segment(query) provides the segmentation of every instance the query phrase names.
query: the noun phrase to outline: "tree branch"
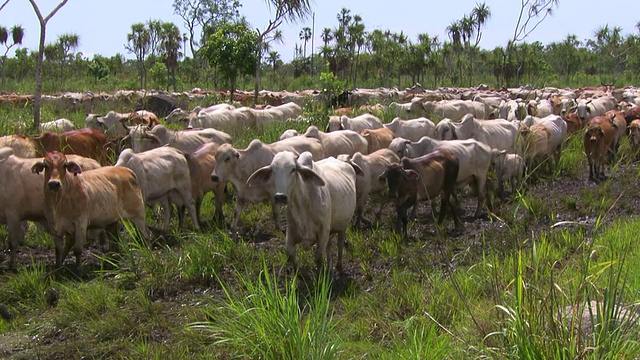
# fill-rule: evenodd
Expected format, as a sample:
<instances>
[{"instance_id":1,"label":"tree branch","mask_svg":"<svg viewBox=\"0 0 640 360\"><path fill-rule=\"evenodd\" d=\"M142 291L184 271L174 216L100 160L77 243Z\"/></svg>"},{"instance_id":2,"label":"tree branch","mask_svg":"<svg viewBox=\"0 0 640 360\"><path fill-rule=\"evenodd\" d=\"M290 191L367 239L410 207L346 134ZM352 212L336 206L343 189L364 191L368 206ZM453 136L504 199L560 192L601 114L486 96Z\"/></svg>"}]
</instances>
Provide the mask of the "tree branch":
<instances>
[{"instance_id":1,"label":"tree branch","mask_svg":"<svg viewBox=\"0 0 640 360\"><path fill-rule=\"evenodd\" d=\"M10 1L10 0L6 0L0 7L0 12Z\"/></svg>"},{"instance_id":2,"label":"tree branch","mask_svg":"<svg viewBox=\"0 0 640 360\"><path fill-rule=\"evenodd\" d=\"M64 0L58 4L49 14L44 20L46 24L46 21L47 23L49 19L54 16L57 11L65 5L68 1L69 0ZM29 0L31 1L33 0Z\"/></svg>"}]
</instances>

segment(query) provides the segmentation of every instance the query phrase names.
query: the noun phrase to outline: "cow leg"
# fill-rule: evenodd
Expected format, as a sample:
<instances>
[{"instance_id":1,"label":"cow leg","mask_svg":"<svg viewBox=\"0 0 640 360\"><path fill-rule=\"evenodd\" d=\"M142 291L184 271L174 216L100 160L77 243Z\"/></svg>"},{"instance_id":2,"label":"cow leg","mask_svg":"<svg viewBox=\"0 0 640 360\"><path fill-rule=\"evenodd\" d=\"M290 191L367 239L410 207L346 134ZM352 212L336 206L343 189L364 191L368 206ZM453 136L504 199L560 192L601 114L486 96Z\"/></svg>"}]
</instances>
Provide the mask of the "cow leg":
<instances>
[{"instance_id":1,"label":"cow leg","mask_svg":"<svg viewBox=\"0 0 640 360\"><path fill-rule=\"evenodd\" d=\"M280 218L279 214L281 205L275 202L272 197L271 203L272 207L272 215L275 225L276 230L280 232L283 232L281 225Z\"/></svg>"},{"instance_id":2,"label":"cow leg","mask_svg":"<svg viewBox=\"0 0 640 360\"><path fill-rule=\"evenodd\" d=\"M238 198L236 201L236 205L234 215L231 226L231 231L232 237L235 241L237 238L237 228L239 220L240 215L245 205L243 200L242 200Z\"/></svg>"},{"instance_id":3,"label":"cow leg","mask_svg":"<svg viewBox=\"0 0 640 360\"><path fill-rule=\"evenodd\" d=\"M226 184L219 182L214 190L215 202L215 211L214 218L221 224L225 223L224 222L223 205L225 201L225 196Z\"/></svg>"},{"instance_id":4,"label":"cow leg","mask_svg":"<svg viewBox=\"0 0 640 360\"><path fill-rule=\"evenodd\" d=\"M65 236L52 235L53 243L54 243L55 257L55 265L57 269L63 266L64 260L70 249L71 248L67 249L65 245L66 245L65 240Z\"/></svg>"},{"instance_id":5,"label":"cow leg","mask_svg":"<svg viewBox=\"0 0 640 360\"><path fill-rule=\"evenodd\" d=\"M331 270L332 262L332 245L331 241L330 234L323 230L318 237L316 248L315 257L315 261L318 272L325 270ZM325 253L327 258L327 262L325 265L324 261Z\"/></svg>"},{"instance_id":6,"label":"cow leg","mask_svg":"<svg viewBox=\"0 0 640 360\"><path fill-rule=\"evenodd\" d=\"M87 230L87 226L83 224L76 226L75 231L73 245L74 254L76 259L76 266L79 267L82 261L82 253L86 236Z\"/></svg>"},{"instance_id":7,"label":"cow leg","mask_svg":"<svg viewBox=\"0 0 640 360\"><path fill-rule=\"evenodd\" d=\"M9 240L9 247L10 253L9 268L14 267L17 255L17 249L20 244L24 243L24 240L26 231L19 219L11 217L13 218L7 220L7 228Z\"/></svg>"},{"instance_id":8,"label":"cow leg","mask_svg":"<svg viewBox=\"0 0 640 360\"><path fill-rule=\"evenodd\" d=\"M166 232L169 228L170 222L171 202L170 204L169 200L168 196L163 196L158 202L160 205L162 209L162 215L163 219L162 224L162 229Z\"/></svg>"},{"instance_id":9,"label":"cow leg","mask_svg":"<svg viewBox=\"0 0 640 360\"><path fill-rule=\"evenodd\" d=\"M294 270L297 270L297 261L296 257L295 240L292 234L292 232L287 229L285 238L286 245L286 249L285 249L288 259L289 265L290 263Z\"/></svg>"},{"instance_id":10,"label":"cow leg","mask_svg":"<svg viewBox=\"0 0 640 360\"><path fill-rule=\"evenodd\" d=\"M108 251L115 253L119 251L119 242L120 238L119 231L119 223L115 223L106 227L105 232L107 238L108 246Z\"/></svg>"},{"instance_id":11,"label":"cow leg","mask_svg":"<svg viewBox=\"0 0 640 360\"><path fill-rule=\"evenodd\" d=\"M196 211L195 201L193 199L190 192L188 192L183 189L178 191L183 201L192 220L194 227L196 231L200 231L200 228L198 220L198 215Z\"/></svg>"},{"instance_id":12,"label":"cow leg","mask_svg":"<svg viewBox=\"0 0 640 360\"><path fill-rule=\"evenodd\" d=\"M343 273L342 263L343 257L344 247L346 243L346 231L342 231L337 234L337 252L338 250L336 268L337 269L339 273Z\"/></svg>"},{"instance_id":13,"label":"cow leg","mask_svg":"<svg viewBox=\"0 0 640 360\"><path fill-rule=\"evenodd\" d=\"M476 189L477 191L478 202L475 214L474 215L475 218L479 218L482 214L482 208L485 204L486 198L486 176L474 176L475 178Z\"/></svg>"}]
</instances>

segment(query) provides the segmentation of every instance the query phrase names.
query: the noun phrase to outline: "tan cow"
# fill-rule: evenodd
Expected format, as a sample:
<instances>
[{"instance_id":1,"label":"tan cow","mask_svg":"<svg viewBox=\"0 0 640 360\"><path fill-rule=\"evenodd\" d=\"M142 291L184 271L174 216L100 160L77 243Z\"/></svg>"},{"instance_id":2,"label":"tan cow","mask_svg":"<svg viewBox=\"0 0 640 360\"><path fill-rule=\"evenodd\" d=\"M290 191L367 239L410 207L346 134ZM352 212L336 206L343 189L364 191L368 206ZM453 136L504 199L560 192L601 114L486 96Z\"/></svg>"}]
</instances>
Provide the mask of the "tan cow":
<instances>
[{"instance_id":1,"label":"tan cow","mask_svg":"<svg viewBox=\"0 0 640 360\"><path fill-rule=\"evenodd\" d=\"M58 240L55 244L56 252L56 266L61 266L68 252L73 248L77 267L81 264L83 248L89 227L106 229L110 232L117 231L117 225L121 219L131 220L145 238L149 238L145 220L145 208L141 190L137 183L135 174L128 168L109 166L83 172L78 163L68 160L64 154L57 152L46 153L43 160L35 163L32 167L32 171L38 174L44 171L44 183L45 213L49 227ZM74 241L63 244L62 240L65 235L74 235Z\"/></svg>"}]
</instances>

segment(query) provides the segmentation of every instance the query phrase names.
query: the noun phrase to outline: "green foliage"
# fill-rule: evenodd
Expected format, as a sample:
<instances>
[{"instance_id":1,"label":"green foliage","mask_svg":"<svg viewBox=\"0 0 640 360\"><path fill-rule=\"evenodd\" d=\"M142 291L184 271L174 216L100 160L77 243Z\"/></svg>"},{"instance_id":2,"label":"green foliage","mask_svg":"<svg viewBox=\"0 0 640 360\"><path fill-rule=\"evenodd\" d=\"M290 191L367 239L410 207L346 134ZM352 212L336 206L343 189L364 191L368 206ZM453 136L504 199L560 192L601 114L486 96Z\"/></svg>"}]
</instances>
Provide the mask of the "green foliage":
<instances>
[{"instance_id":1,"label":"green foliage","mask_svg":"<svg viewBox=\"0 0 640 360\"><path fill-rule=\"evenodd\" d=\"M254 32L244 22L237 22L235 23L226 23L221 25L215 30L210 32L201 50L206 59L212 67L217 67L220 75L229 82L231 89L234 89L238 76L249 75L254 72L257 60L257 51L258 39Z\"/></svg>"},{"instance_id":2,"label":"green foliage","mask_svg":"<svg viewBox=\"0 0 640 360\"><path fill-rule=\"evenodd\" d=\"M153 82L154 88L159 89L167 89L168 87L169 80L167 76L167 68L165 64L161 62L156 62L149 70L149 75Z\"/></svg>"}]
</instances>

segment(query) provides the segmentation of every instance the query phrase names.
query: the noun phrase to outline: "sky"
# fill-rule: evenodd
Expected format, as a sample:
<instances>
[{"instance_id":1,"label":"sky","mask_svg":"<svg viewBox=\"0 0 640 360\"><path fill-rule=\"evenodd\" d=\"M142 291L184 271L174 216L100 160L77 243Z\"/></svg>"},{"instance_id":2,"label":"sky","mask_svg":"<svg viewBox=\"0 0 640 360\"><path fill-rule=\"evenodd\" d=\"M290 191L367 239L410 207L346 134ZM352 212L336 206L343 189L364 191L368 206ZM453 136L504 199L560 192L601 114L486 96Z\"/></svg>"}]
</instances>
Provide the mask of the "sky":
<instances>
[{"instance_id":1,"label":"sky","mask_svg":"<svg viewBox=\"0 0 640 360\"><path fill-rule=\"evenodd\" d=\"M343 7L351 10L351 15L361 15L366 31L378 29L405 33L411 41L417 41L417 34L427 33L431 36L438 36L441 41L447 40L446 27L470 12L481 1L473 0L426 1L414 0L311 0L316 19L313 25L311 16L305 21L293 24L284 23L281 28L285 41L272 47L281 54L281 60L290 61L293 57L295 44L302 44L298 34L303 27L315 28L314 45L317 50L322 44L320 36L324 27L337 28L337 15ZM120 53L129 58L134 58L123 48L132 24L153 19L175 22L186 34L181 17L173 14L172 0L71 0L48 22L46 42L53 43L59 35L67 33L79 34L80 41L78 50L91 59L94 53L109 56ZM544 44L565 39L568 34L575 34L580 41L592 38L596 29L605 25L621 27L623 35L639 32L635 26L640 20L636 7L628 0L591 1L577 0L560 0L558 8L527 38L527 42L539 41ZM521 0L485 0L492 14L484 29L480 47L489 49L505 45L512 36L521 6ZM39 40L39 24L35 13L28 0L10 0L9 4L0 12L0 25L10 28L14 25L22 25L25 30L24 46L35 51ZM265 29L272 14L265 0L240 0L242 7L240 11L254 28ZM44 17L58 4L60 0L36 0ZM307 53L311 52L309 43Z\"/></svg>"}]
</instances>

